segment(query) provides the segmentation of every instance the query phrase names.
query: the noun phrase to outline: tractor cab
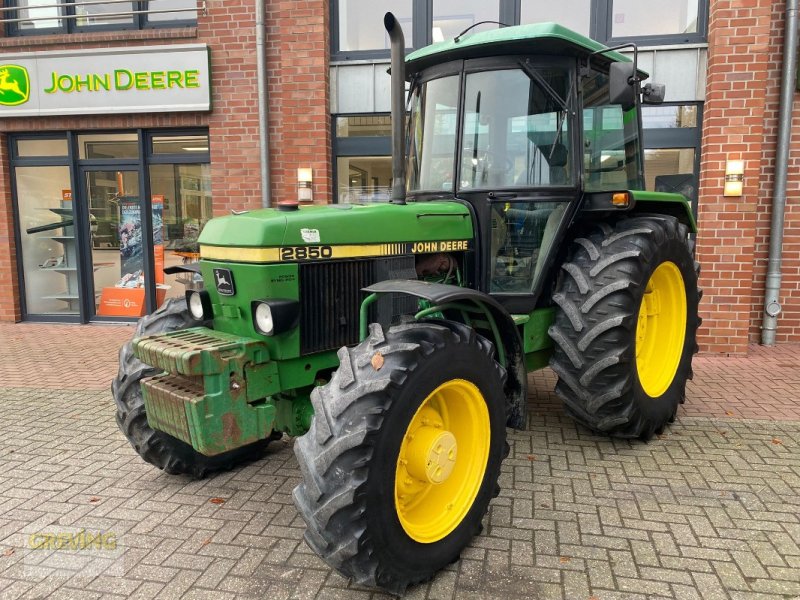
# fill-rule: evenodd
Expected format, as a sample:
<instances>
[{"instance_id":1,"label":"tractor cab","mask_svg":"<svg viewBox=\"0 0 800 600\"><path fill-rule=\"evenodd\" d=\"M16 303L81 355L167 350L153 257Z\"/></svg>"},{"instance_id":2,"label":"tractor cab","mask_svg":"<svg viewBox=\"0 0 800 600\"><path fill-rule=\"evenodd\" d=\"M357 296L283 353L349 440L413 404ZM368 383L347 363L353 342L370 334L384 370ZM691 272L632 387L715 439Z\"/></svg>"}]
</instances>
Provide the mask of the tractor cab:
<instances>
[{"instance_id":1,"label":"tractor cab","mask_svg":"<svg viewBox=\"0 0 800 600\"><path fill-rule=\"evenodd\" d=\"M405 79L410 82L410 118L407 132L406 201L454 200L468 204L475 215L477 257L475 287L496 297L510 312L525 313L535 309L553 264L565 231L581 209L630 210L632 202L611 204L612 193L644 189L640 110L640 81L646 77L629 58L554 23L543 23L478 33L424 48L407 56ZM659 99L649 86L647 100L656 103Z\"/></svg>"}]
</instances>

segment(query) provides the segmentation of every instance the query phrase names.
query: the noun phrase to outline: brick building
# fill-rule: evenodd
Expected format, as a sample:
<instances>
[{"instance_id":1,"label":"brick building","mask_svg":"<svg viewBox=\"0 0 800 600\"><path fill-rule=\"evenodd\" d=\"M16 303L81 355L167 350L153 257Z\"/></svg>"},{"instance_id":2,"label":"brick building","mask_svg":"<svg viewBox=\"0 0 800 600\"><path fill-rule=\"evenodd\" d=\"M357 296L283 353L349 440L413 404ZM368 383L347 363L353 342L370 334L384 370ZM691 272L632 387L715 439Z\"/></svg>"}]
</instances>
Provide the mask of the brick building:
<instances>
[{"instance_id":1,"label":"brick building","mask_svg":"<svg viewBox=\"0 0 800 600\"><path fill-rule=\"evenodd\" d=\"M512 24L553 20L610 45L632 41L640 46L640 65L668 87L665 105L644 109L647 188L681 191L692 198L699 219L698 254L703 265L702 348L717 353L743 353L760 334L771 207L785 4L766 0L564 0L556 4L529 0L355 0L265 1L263 19L267 137L269 150L268 193L262 194L259 133L257 2L245 0L158 0L85 4L80 0L6 0L0 42L0 272L10 284L0 289L0 319L85 321L125 319L154 308L167 296L181 294L184 287L172 276L159 275L161 266L194 259L197 234L211 215L261 206L265 194L273 201L298 198L298 179L309 179L314 203L386 197L390 179L388 41L380 26L384 10L393 10L405 30L408 47L417 48L455 35L481 20ZM779 342L800 341L800 216L797 168L789 168ZM722 195L726 163L744 159L743 196L733 199ZM39 97L19 103L26 91L14 68L2 75L5 66L30 67ZM793 144L792 167L800 161L800 148Z\"/></svg>"}]
</instances>

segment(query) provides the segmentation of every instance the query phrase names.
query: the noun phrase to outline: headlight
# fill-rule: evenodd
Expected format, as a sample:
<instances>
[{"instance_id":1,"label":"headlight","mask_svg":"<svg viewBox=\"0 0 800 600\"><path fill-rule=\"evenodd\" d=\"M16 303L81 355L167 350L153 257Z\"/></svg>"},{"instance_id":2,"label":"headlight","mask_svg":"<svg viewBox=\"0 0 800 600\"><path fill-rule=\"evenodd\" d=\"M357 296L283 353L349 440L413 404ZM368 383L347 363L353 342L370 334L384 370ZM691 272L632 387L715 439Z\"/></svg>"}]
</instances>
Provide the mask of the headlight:
<instances>
[{"instance_id":1,"label":"headlight","mask_svg":"<svg viewBox=\"0 0 800 600\"><path fill-rule=\"evenodd\" d=\"M207 291L202 291L190 290L186 292L186 298L188 309L191 315L195 320L200 321L211 319L213 315L211 304L210 297Z\"/></svg>"},{"instance_id":2,"label":"headlight","mask_svg":"<svg viewBox=\"0 0 800 600\"><path fill-rule=\"evenodd\" d=\"M251 307L254 327L259 334L270 336L284 332L296 327L298 323L299 311L299 304L296 300L280 299L267 299L252 302Z\"/></svg>"},{"instance_id":3,"label":"headlight","mask_svg":"<svg viewBox=\"0 0 800 600\"><path fill-rule=\"evenodd\" d=\"M265 303L258 303L255 308L254 315L254 322L257 330L261 333L269 336L274 333L274 324L271 310L269 305Z\"/></svg>"}]
</instances>

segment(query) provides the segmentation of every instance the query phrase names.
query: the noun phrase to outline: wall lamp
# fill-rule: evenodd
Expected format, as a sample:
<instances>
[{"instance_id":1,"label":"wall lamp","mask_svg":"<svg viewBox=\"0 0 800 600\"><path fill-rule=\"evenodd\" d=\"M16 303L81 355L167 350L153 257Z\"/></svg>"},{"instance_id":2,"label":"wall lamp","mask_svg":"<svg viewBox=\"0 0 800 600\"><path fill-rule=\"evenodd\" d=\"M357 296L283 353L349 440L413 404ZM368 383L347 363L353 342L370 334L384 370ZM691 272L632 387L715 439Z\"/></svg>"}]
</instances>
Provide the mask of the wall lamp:
<instances>
[{"instance_id":1,"label":"wall lamp","mask_svg":"<svg viewBox=\"0 0 800 600\"><path fill-rule=\"evenodd\" d=\"M297 168L298 194L298 201L309 203L313 202L313 190L312 188L313 176L311 168Z\"/></svg>"},{"instance_id":2,"label":"wall lamp","mask_svg":"<svg viewBox=\"0 0 800 600\"><path fill-rule=\"evenodd\" d=\"M741 197L743 193L743 183L745 162L742 160L727 160L726 163L724 185L723 195L729 197Z\"/></svg>"}]
</instances>

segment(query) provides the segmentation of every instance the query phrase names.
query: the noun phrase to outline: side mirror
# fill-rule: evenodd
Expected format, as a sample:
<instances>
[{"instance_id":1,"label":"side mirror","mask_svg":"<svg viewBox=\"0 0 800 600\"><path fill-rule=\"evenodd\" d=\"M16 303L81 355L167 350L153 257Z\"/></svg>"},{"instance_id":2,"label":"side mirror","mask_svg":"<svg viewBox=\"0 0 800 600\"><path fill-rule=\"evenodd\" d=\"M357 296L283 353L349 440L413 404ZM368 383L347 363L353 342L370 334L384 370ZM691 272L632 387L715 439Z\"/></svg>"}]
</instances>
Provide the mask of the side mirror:
<instances>
[{"instance_id":1,"label":"side mirror","mask_svg":"<svg viewBox=\"0 0 800 600\"><path fill-rule=\"evenodd\" d=\"M649 83L642 88L642 102L645 104L651 104L655 105L663 103L665 95L665 84Z\"/></svg>"},{"instance_id":2,"label":"side mirror","mask_svg":"<svg viewBox=\"0 0 800 600\"><path fill-rule=\"evenodd\" d=\"M620 104L625 112L636 106L636 88L634 78L635 73L633 62L612 62L609 67L609 85L610 103L615 104Z\"/></svg>"}]
</instances>

